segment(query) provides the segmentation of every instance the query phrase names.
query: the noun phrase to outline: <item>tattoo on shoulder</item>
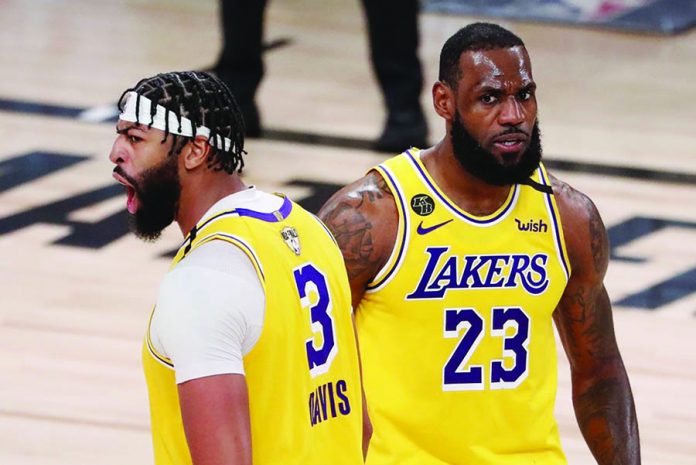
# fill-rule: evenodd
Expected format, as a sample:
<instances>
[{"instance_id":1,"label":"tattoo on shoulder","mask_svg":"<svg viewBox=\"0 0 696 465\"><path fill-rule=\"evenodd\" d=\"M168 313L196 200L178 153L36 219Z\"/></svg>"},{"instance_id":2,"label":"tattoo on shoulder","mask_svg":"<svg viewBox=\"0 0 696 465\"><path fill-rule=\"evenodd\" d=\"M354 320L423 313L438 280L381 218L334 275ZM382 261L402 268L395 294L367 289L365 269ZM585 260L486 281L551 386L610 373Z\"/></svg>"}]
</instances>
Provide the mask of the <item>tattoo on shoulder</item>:
<instances>
[{"instance_id":1,"label":"tattoo on shoulder","mask_svg":"<svg viewBox=\"0 0 696 465\"><path fill-rule=\"evenodd\" d=\"M387 196L393 196L393 195L386 182L382 176L374 172L370 172L367 177L364 193L367 197L367 200L372 203Z\"/></svg>"},{"instance_id":2,"label":"tattoo on shoulder","mask_svg":"<svg viewBox=\"0 0 696 465\"><path fill-rule=\"evenodd\" d=\"M566 183L557 179L554 179L558 195L566 199L573 205L585 211L585 214L588 219L590 246L595 270L598 274L604 271L608 258L606 231L596 206L588 196L572 187Z\"/></svg>"},{"instance_id":3,"label":"tattoo on shoulder","mask_svg":"<svg viewBox=\"0 0 696 465\"><path fill-rule=\"evenodd\" d=\"M376 268L381 258L375 251L375 242L373 234L373 222L363 211L369 204L373 204L384 197L392 195L384 179L376 173L369 173L361 187L339 200L329 210L323 219L332 231L342 251L350 280Z\"/></svg>"},{"instance_id":4,"label":"tattoo on shoulder","mask_svg":"<svg viewBox=\"0 0 696 465\"><path fill-rule=\"evenodd\" d=\"M606 232L597 208L591 200L586 196L582 195L589 218L589 224L590 242L594 266L596 272L601 273L606 265L608 258L608 250L606 246Z\"/></svg>"},{"instance_id":5,"label":"tattoo on shoulder","mask_svg":"<svg viewBox=\"0 0 696 465\"><path fill-rule=\"evenodd\" d=\"M351 201L339 203L326 217L325 221L332 231L344 257L349 277L351 279L366 271L369 260L374 248L372 237L372 224Z\"/></svg>"}]
</instances>

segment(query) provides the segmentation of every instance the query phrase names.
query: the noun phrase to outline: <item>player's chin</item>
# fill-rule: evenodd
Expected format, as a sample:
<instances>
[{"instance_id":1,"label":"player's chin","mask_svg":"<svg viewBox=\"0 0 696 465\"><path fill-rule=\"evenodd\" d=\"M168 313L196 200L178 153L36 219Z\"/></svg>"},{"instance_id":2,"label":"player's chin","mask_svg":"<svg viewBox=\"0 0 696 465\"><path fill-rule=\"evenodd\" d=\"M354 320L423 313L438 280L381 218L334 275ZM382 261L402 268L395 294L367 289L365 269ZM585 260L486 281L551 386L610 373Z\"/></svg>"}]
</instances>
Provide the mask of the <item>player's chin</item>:
<instances>
[{"instance_id":1,"label":"player's chin","mask_svg":"<svg viewBox=\"0 0 696 465\"><path fill-rule=\"evenodd\" d=\"M500 165L506 167L514 167L520 164L523 158L526 148L526 146L516 151L503 150L505 151L499 151L494 149L490 151L494 156Z\"/></svg>"}]
</instances>

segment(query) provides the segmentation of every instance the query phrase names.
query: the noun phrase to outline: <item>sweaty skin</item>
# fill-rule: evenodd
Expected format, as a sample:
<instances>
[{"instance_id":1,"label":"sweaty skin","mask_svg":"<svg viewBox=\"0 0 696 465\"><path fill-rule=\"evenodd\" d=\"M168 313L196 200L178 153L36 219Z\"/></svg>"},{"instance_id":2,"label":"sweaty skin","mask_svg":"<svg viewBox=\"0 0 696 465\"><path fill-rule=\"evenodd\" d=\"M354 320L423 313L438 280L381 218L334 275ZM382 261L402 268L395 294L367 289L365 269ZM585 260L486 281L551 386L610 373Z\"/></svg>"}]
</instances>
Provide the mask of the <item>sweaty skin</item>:
<instances>
[{"instance_id":1,"label":"sweaty skin","mask_svg":"<svg viewBox=\"0 0 696 465\"><path fill-rule=\"evenodd\" d=\"M615 339L610 302L603 283L609 257L607 233L597 210L590 198L552 176L552 186L561 217L572 274L553 316L571 368L575 414L582 433L599 465L641 463L637 421L630 385ZM436 112L445 120L447 135L436 145L422 152L421 156L429 173L446 195L465 211L480 216L492 213L505 201L511 186L492 186L474 177L461 167L453 154L449 135L455 111L459 112L468 130L499 163L517 163L527 144L517 153L508 154L495 143L496 134L513 126L530 134L537 117L537 106L529 56L523 47L462 53L460 59L460 75L455 89L440 81L433 86L433 101ZM319 216L334 234L343 253L351 285L353 306L356 310L368 284L388 260L396 240L398 216L394 198L381 176L372 170L360 179L340 190L321 208Z\"/></svg>"}]
</instances>

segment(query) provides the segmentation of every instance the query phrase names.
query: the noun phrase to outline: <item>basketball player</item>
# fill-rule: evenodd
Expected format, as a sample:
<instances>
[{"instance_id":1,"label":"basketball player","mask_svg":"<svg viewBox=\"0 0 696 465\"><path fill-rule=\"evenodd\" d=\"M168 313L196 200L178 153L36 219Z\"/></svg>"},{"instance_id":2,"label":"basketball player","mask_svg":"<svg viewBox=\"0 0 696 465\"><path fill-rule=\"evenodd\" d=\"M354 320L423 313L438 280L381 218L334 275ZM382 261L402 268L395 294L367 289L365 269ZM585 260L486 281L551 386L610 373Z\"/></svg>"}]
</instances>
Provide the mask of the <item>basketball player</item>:
<instances>
[{"instance_id":1,"label":"basketball player","mask_svg":"<svg viewBox=\"0 0 696 465\"><path fill-rule=\"evenodd\" d=\"M267 194L243 183L238 174L243 166L244 125L232 94L220 80L203 72L172 72L144 79L123 94L118 105L121 111L110 159L115 164L114 177L127 188L127 204L136 234L145 239L157 239L162 229L175 220L185 237L163 282L148 325L143 351L143 362L149 391L155 459L157 465L262 464L362 464L362 402L357 351L351 317L349 285L339 248L319 220L285 197Z\"/></svg>"},{"instance_id":2,"label":"basketball player","mask_svg":"<svg viewBox=\"0 0 696 465\"><path fill-rule=\"evenodd\" d=\"M520 464L556 465L566 463L553 413L556 392L557 366L552 319L556 325L571 365L575 413L586 441L599 464L638 464L640 460L637 421L628 378L615 340L610 304L603 282L608 260L607 233L591 199L549 174L542 164L534 81L529 56L521 39L497 25L478 23L463 28L446 42L441 52L439 80L432 89L434 109L445 120L446 136L436 145L425 150L411 149L382 163L359 180L339 191L320 211L320 216L333 232L343 252L350 279L362 357L364 387L374 431L367 455L367 465Z\"/></svg>"}]
</instances>

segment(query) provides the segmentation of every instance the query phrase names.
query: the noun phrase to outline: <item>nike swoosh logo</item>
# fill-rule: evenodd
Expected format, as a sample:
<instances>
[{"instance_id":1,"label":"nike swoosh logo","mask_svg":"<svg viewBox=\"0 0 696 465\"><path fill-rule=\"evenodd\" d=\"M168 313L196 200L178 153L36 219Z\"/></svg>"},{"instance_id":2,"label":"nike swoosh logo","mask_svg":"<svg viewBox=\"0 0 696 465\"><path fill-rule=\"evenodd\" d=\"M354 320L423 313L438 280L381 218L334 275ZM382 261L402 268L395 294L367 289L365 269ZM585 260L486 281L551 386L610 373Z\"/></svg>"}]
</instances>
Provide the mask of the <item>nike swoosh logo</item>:
<instances>
[{"instance_id":1,"label":"nike swoosh logo","mask_svg":"<svg viewBox=\"0 0 696 465\"><path fill-rule=\"evenodd\" d=\"M424 235L429 233L453 221L453 219L451 219L444 222L428 227L423 227L423 222L421 221L418 226L417 229L417 233L420 235Z\"/></svg>"}]
</instances>

